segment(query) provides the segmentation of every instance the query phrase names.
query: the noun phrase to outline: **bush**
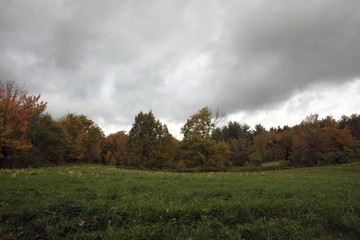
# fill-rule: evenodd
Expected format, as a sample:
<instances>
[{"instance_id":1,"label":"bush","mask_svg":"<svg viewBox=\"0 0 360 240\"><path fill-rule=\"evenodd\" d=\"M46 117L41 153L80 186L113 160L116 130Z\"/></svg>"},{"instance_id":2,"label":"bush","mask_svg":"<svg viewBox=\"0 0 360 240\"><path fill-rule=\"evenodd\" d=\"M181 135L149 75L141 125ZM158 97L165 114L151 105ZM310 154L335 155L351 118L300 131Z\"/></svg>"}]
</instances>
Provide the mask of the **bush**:
<instances>
[{"instance_id":1,"label":"bush","mask_svg":"<svg viewBox=\"0 0 360 240\"><path fill-rule=\"evenodd\" d=\"M351 157L350 155L345 153L346 152L330 152L324 153L316 152L312 154L307 155L309 156L304 155L296 154L289 157L289 163L292 164L304 166L326 165L334 164L338 164L350 162L352 158Z\"/></svg>"},{"instance_id":2,"label":"bush","mask_svg":"<svg viewBox=\"0 0 360 240\"><path fill-rule=\"evenodd\" d=\"M318 162L318 165L324 165L338 163L345 163L349 162L351 158L346 154L343 152L331 152L327 153L323 153L321 157Z\"/></svg>"},{"instance_id":3,"label":"bush","mask_svg":"<svg viewBox=\"0 0 360 240\"><path fill-rule=\"evenodd\" d=\"M304 155L298 154L294 154L289 157L289 161L290 165L296 165L307 166L311 166L311 161Z\"/></svg>"},{"instance_id":4,"label":"bush","mask_svg":"<svg viewBox=\"0 0 360 240\"><path fill-rule=\"evenodd\" d=\"M251 154L250 153L249 160L248 164L251 165L260 166L263 162L263 160L260 152L256 151Z\"/></svg>"}]
</instances>

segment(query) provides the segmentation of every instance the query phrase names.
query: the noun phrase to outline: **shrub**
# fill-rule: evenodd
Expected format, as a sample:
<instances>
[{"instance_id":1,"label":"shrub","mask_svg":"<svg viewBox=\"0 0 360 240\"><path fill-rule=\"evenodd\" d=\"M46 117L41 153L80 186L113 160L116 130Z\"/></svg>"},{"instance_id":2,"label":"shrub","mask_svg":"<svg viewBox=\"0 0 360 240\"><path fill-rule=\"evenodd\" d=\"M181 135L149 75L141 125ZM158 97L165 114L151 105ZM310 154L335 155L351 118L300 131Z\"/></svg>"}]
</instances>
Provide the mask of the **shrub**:
<instances>
[{"instance_id":1,"label":"shrub","mask_svg":"<svg viewBox=\"0 0 360 240\"><path fill-rule=\"evenodd\" d=\"M260 152L256 151L251 154L250 153L248 165L252 165L259 166L263 163L263 160Z\"/></svg>"}]
</instances>

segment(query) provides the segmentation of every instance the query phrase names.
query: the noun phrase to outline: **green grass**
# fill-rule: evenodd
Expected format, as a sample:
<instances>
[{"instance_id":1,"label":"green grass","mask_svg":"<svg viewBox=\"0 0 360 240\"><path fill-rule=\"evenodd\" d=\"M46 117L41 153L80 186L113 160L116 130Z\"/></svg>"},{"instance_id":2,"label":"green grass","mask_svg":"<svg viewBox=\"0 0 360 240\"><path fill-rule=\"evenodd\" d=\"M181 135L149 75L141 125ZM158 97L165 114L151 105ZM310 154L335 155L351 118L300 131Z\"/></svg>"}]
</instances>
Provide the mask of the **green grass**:
<instances>
[{"instance_id":1,"label":"green grass","mask_svg":"<svg viewBox=\"0 0 360 240\"><path fill-rule=\"evenodd\" d=\"M70 166L36 169L14 170L0 170L0 239L182 239L360 239L360 162L342 165L260 172L216 173L186 173L152 172L118 169L106 166Z\"/></svg>"},{"instance_id":2,"label":"green grass","mask_svg":"<svg viewBox=\"0 0 360 240\"><path fill-rule=\"evenodd\" d=\"M262 166L280 166L281 164L278 160L277 162L273 162L263 163Z\"/></svg>"}]
</instances>

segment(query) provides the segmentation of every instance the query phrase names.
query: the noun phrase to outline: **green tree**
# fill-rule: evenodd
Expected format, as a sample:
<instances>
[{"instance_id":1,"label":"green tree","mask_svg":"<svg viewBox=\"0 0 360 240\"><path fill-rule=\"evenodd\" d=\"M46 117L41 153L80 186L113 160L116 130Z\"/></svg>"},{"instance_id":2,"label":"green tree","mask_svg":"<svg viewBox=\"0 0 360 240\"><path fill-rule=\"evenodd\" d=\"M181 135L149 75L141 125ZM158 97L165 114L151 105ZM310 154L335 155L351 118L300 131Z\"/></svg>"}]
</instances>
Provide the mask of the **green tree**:
<instances>
[{"instance_id":1,"label":"green tree","mask_svg":"<svg viewBox=\"0 0 360 240\"><path fill-rule=\"evenodd\" d=\"M57 164L63 162L68 144L65 131L58 123L52 119L51 115L47 114L42 114L38 115L35 115L30 118L27 132L26 137L33 147L27 151L22 153L21 158L26 166L31 165L31 166L44 164L49 163Z\"/></svg>"},{"instance_id":2,"label":"green tree","mask_svg":"<svg viewBox=\"0 0 360 240\"><path fill-rule=\"evenodd\" d=\"M295 135L294 129L287 126L286 125L283 129L283 130L281 133L281 144L282 152L284 152L284 159L287 161L291 153L291 149L294 135Z\"/></svg>"},{"instance_id":3,"label":"green tree","mask_svg":"<svg viewBox=\"0 0 360 240\"><path fill-rule=\"evenodd\" d=\"M159 120L156 120L151 110L149 113L145 113L141 112L135 117L135 120L129 133L129 138L127 151L129 159L130 165L141 168L157 168L161 169L173 160L173 156L169 154L173 144L172 137L168 130L167 126L165 124L161 124Z\"/></svg>"},{"instance_id":4,"label":"green tree","mask_svg":"<svg viewBox=\"0 0 360 240\"><path fill-rule=\"evenodd\" d=\"M266 130L261 124L257 124L256 126L255 124L255 131L253 131L253 135L256 136L257 136L263 133L264 132L266 132Z\"/></svg>"},{"instance_id":5,"label":"green tree","mask_svg":"<svg viewBox=\"0 0 360 240\"><path fill-rule=\"evenodd\" d=\"M182 152L182 160L187 167L203 166L220 167L224 167L227 158L223 156L227 153L226 148L224 148L224 144L222 143L217 144L215 140L213 140L211 136L214 129L214 125L211 120L211 111L206 107L190 117L185 124L181 129L184 136L181 146Z\"/></svg>"},{"instance_id":6,"label":"green tree","mask_svg":"<svg viewBox=\"0 0 360 240\"><path fill-rule=\"evenodd\" d=\"M230 157L232 165L239 166L243 165L249 161L249 155L253 152L252 141L251 139L252 137L249 125L245 124L241 124L235 121L231 121L221 129L218 128L216 129L218 138L216 140L217 142L224 141L229 144L230 153Z\"/></svg>"},{"instance_id":7,"label":"green tree","mask_svg":"<svg viewBox=\"0 0 360 240\"><path fill-rule=\"evenodd\" d=\"M239 137L241 138L237 139L232 139L230 143L230 151L231 153L230 158L233 165L237 166L241 166L245 165L245 163L249 161L249 157L252 152L253 152L254 147L252 146L252 142L247 139Z\"/></svg>"},{"instance_id":8,"label":"green tree","mask_svg":"<svg viewBox=\"0 0 360 240\"><path fill-rule=\"evenodd\" d=\"M360 141L360 115L358 114L353 114L349 117L344 115L345 116L342 116L339 122L339 127L342 129L347 128L350 130L352 135L356 138L356 140Z\"/></svg>"},{"instance_id":9,"label":"green tree","mask_svg":"<svg viewBox=\"0 0 360 240\"><path fill-rule=\"evenodd\" d=\"M181 128L181 132L184 136L183 141L191 141L199 139L211 139L211 134L214 128L214 125L211 120L211 115L212 115L210 111L207 107L201 109L198 113L191 116L187 121L185 125Z\"/></svg>"},{"instance_id":10,"label":"green tree","mask_svg":"<svg viewBox=\"0 0 360 240\"><path fill-rule=\"evenodd\" d=\"M262 165L263 161L262 154L258 151L254 151L253 153L249 155L249 161L246 163L249 165L254 165L258 166Z\"/></svg>"},{"instance_id":11,"label":"green tree","mask_svg":"<svg viewBox=\"0 0 360 240\"><path fill-rule=\"evenodd\" d=\"M241 138L250 140L251 138L250 126L246 124L239 124L239 123L235 121L231 121L219 131L221 131L222 132L218 135L222 136L218 139L221 141L225 141L230 143L233 139L239 139Z\"/></svg>"}]
</instances>

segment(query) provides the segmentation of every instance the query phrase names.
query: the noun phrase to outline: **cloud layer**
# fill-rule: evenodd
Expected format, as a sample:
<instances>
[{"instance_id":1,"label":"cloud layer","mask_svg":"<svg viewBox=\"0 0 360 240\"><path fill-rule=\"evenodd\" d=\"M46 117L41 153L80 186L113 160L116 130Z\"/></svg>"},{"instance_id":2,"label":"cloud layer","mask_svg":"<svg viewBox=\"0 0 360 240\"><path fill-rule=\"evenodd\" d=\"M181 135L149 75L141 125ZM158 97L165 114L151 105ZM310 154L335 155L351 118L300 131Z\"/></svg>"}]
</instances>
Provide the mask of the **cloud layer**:
<instances>
[{"instance_id":1,"label":"cloud layer","mask_svg":"<svg viewBox=\"0 0 360 240\"><path fill-rule=\"evenodd\" d=\"M339 86L360 78L360 49L357 45L360 41L360 2L356 0L337 1L325 0L306 2L288 0L266 1L125 1L60 1L52 2L44 0L19 1L1 1L0 6L0 78L25 82L33 92L40 93L49 103L48 111L58 117L67 112L81 113L109 128L130 126L137 112L152 110L157 117L177 125L202 107L221 108L230 115L241 113L251 114L261 110L271 109L280 104L285 104L298 94L304 94L308 91L323 91L332 86Z\"/></svg>"}]
</instances>

